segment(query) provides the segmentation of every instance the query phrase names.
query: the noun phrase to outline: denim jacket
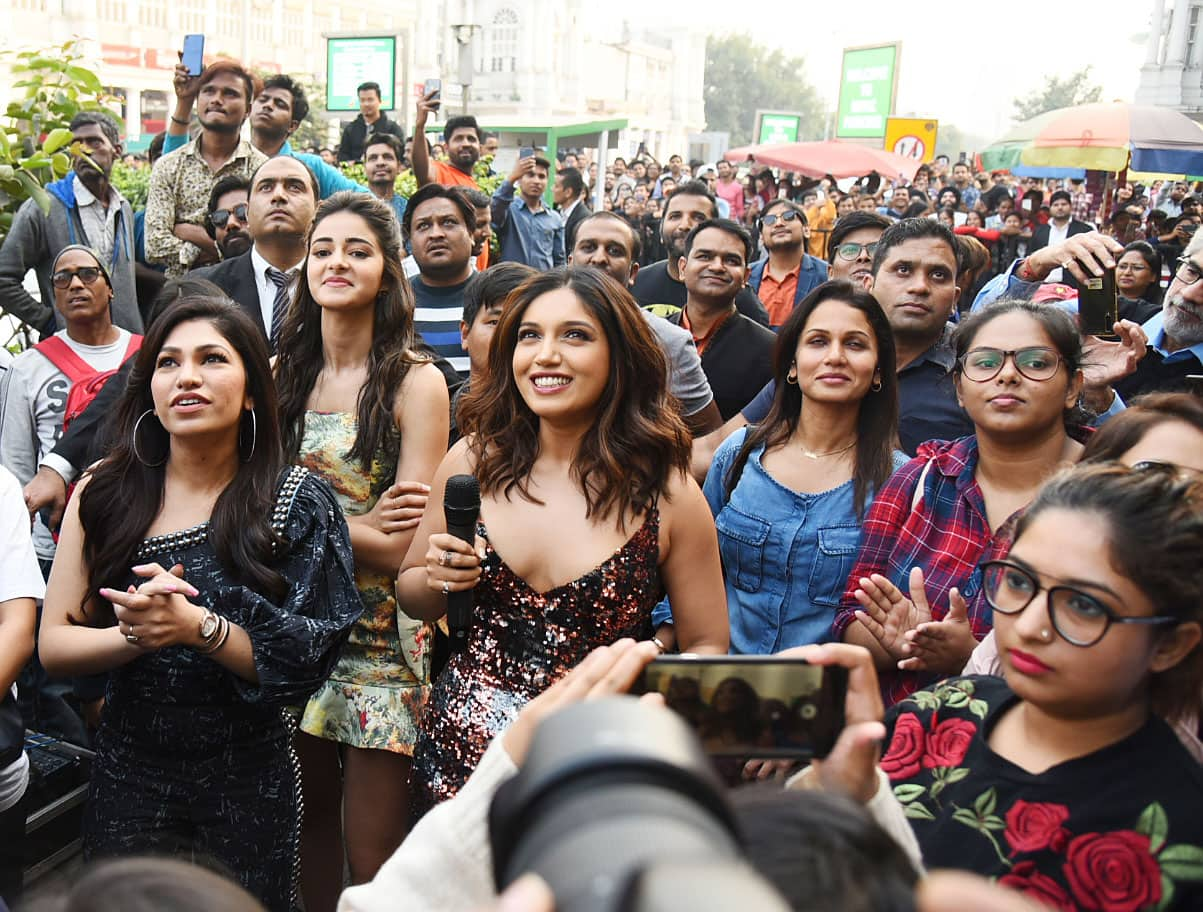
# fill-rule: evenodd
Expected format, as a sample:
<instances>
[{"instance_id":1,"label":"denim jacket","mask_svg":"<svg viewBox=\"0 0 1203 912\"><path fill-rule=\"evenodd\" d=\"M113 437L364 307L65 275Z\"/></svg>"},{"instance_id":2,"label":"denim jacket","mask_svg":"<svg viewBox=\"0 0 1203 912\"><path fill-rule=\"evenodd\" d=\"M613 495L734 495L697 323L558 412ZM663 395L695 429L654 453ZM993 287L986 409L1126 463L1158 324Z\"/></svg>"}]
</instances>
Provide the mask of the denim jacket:
<instances>
[{"instance_id":1,"label":"denim jacket","mask_svg":"<svg viewBox=\"0 0 1203 912\"><path fill-rule=\"evenodd\" d=\"M748 432L745 427L730 436L718 449L702 490L715 517L724 572L730 627L731 654L770 654L793 646L830 641L832 624L858 551L861 524L854 509L852 481L818 494L797 493L774 480L762 467L763 445L751 452L730 499L725 493L727 475ZM663 602L652 618L657 624L667 620ZM896 453L895 468L907 461L904 454Z\"/></svg>"}]
</instances>

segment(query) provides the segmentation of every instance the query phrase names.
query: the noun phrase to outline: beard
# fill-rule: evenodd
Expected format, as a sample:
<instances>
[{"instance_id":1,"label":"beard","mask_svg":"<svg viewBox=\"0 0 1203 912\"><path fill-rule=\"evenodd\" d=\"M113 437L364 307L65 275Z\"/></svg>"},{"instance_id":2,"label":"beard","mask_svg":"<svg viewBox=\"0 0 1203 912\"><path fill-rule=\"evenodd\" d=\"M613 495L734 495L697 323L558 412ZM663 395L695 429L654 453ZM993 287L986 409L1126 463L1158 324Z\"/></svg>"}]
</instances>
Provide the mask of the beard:
<instances>
[{"instance_id":1,"label":"beard","mask_svg":"<svg viewBox=\"0 0 1203 912\"><path fill-rule=\"evenodd\" d=\"M222 254L223 259L230 259L243 254L250 250L253 243L251 237L246 232L239 230L231 230L225 237L219 246Z\"/></svg>"},{"instance_id":2,"label":"beard","mask_svg":"<svg viewBox=\"0 0 1203 912\"><path fill-rule=\"evenodd\" d=\"M1203 307L1187 302L1178 294L1166 299L1164 308L1163 329L1166 335L1183 348L1189 347L1203 342Z\"/></svg>"}]
</instances>

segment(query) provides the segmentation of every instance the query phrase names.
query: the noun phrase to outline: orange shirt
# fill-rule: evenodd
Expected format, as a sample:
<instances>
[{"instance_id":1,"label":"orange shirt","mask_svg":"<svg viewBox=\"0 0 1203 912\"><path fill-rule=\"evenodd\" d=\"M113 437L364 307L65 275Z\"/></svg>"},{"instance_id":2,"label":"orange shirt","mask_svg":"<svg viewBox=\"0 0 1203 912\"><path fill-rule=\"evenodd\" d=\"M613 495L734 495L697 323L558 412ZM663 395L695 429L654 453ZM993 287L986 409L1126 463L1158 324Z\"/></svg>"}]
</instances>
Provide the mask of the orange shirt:
<instances>
[{"instance_id":1,"label":"orange shirt","mask_svg":"<svg viewBox=\"0 0 1203 912\"><path fill-rule=\"evenodd\" d=\"M722 315L703 336L699 337L694 333L688 318L687 308L681 309L680 327L687 329L693 338L699 357L703 354L707 345L714 337L718 331L732 315L736 313L736 309L732 307L729 312Z\"/></svg>"},{"instance_id":2,"label":"orange shirt","mask_svg":"<svg viewBox=\"0 0 1203 912\"><path fill-rule=\"evenodd\" d=\"M445 186L465 186L473 188L477 187L476 181L470 174L466 174L454 167L443 162L431 159L429 163L431 176L436 183Z\"/></svg>"},{"instance_id":3,"label":"orange shirt","mask_svg":"<svg viewBox=\"0 0 1203 912\"><path fill-rule=\"evenodd\" d=\"M766 264L757 294L768 313L770 326L776 328L783 324L792 312L794 308L800 264L788 273L779 281L771 275L767 264Z\"/></svg>"},{"instance_id":4,"label":"orange shirt","mask_svg":"<svg viewBox=\"0 0 1203 912\"><path fill-rule=\"evenodd\" d=\"M488 244L486 244L481 254L477 257L476 262L477 271L482 272L488 268L489 264L490 249Z\"/></svg>"}]
</instances>

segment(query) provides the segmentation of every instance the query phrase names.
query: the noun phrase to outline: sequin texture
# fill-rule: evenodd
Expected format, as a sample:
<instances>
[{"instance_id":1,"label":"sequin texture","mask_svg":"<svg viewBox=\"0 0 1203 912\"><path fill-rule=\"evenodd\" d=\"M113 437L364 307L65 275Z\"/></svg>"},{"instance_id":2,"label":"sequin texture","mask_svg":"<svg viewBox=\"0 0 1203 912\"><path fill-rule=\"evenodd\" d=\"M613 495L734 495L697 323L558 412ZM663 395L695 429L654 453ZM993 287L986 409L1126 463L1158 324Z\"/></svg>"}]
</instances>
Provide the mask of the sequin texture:
<instances>
[{"instance_id":1,"label":"sequin texture","mask_svg":"<svg viewBox=\"0 0 1203 912\"><path fill-rule=\"evenodd\" d=\"M489 542L485 526L479 523L477 532L487 542L481 580L475 589L473 624L467 651L454 656L436 682L424 716L414 759L415 800L418 814L455 794L476 766L492 738L514 720L520 708L582 660L593 649L627 636L645 640L652 635L651 612L661 594L659 571L659 512L653 507L636 533L606 561L576 580L543 593L536 592L504 563Z\"/></svg>"}]
</instances>

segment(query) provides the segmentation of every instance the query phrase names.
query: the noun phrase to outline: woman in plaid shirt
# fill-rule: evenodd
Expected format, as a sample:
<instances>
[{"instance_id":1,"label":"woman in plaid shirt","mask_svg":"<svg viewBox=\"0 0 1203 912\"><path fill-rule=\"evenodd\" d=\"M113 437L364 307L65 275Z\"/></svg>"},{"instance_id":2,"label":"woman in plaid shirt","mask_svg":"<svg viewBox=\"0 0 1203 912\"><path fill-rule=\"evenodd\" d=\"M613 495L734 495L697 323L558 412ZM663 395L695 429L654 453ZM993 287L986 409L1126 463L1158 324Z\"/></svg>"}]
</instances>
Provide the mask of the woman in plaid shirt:
<instances>
[{"instance_id":1,"label":"woman in plaid shirt","mask_svg":"<svg viewBox=\"0 0 1203 912\"><path fill-rule=\"evenodd\" d=\"M1082 385L1080 336L1071 318L1061 310L1020 300L999 300L962 323L955 338L958 398L975 425L975 435L954 441L929 441L919 448L917 457L894 474L878 494L863 525L859 554L833 628L834 637L870 648L877 666L887 707L939 677L960 673L977 642L992 628L991 612L982 595L979 563L1007 555L1015 521L1045 479L1059 467L1077 461L1082 448L1069 431L1080 426L1077 404Z\"/></svg>"}]
</instances>

